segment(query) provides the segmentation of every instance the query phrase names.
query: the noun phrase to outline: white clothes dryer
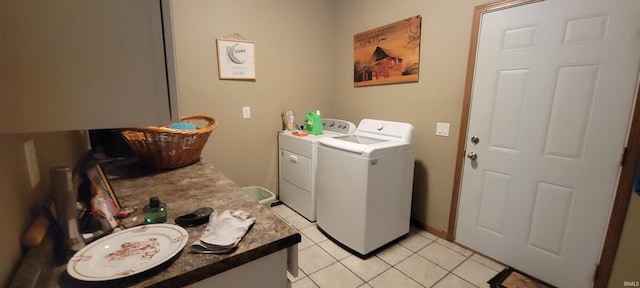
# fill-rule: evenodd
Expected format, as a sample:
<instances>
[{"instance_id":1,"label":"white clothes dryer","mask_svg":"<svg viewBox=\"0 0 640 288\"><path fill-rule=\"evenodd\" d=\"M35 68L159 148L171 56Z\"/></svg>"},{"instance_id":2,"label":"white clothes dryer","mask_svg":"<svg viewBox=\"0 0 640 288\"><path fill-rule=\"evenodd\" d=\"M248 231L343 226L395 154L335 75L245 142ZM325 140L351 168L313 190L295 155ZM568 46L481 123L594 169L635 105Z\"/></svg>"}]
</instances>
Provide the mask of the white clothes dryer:
<instances>
[{"instance_id":1,"label":"white clothes dryer","mask_svg":"<svg viewBox=\"0 0 640 288\"><path fill-rule=\"evenodd\" d=\"M319 135L297 136L287 131L280 132L278 136L279 150L279 199L285 204L307 219L313 222L316 221L316 178L317 156L317 148L319 140L323 138L343 136L355 133L356 128L355 124L345 120L333 119L328 118L323 120L323 133Z\"/></svg>"},{"instance_id":2,"label":"white clothes dryer","mask_svg":"<svg viewBox=\"0 0 640 288\"><path fill-rule=\"evenodd\" d=\"M318 148L317 195L317 227L332 240L361 258L366 258L379 248L409 233L411 204L415 156L412 125L407 123L367 119L363 119L354 134L320 139Z\"/></svg>"}]
</instances>

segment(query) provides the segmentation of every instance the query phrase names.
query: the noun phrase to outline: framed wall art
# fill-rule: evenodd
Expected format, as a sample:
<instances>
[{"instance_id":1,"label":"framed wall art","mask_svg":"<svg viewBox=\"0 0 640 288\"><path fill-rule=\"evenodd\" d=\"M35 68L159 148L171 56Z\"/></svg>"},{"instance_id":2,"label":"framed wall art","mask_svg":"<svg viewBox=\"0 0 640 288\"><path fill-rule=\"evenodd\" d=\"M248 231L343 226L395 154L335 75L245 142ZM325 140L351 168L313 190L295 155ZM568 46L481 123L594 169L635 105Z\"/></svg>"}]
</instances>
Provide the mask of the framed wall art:
<instances>
[{"instance_id":1,"label":"framed wall art","mask_svg":"<svg viewBox=\"0 0 640 288\"><path fill-rule=\"evenodd\" d=\"M255 65L255 46L252 41L219 38L218 37L217 42L218 70L220 79L245 79L250 80L256 78Z\"/></svg>"},{"instance_id":2,"label":"framed wall art","mask_svg":"<svg viewBox=\"0 0 640 288\"><path fill-rule=\"evenodd\" d=\"M354 87L412 82L417 82L419 74L421 27L421 16L418 15L354 35Z\"/></svg>"}]
</instances>

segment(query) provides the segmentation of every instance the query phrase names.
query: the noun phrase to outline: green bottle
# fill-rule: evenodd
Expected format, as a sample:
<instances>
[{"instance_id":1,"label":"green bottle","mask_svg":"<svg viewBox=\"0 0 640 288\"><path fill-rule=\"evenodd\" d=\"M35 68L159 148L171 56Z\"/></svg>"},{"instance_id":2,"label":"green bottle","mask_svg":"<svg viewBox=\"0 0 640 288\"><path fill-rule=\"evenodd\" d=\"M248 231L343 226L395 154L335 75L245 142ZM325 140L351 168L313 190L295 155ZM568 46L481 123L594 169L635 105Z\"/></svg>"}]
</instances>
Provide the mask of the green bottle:
<instances>
[{"instance_id":1,"label":"green bottle","mask_svg":"<svg viewBox=\"0 0 640 288\"><path fill-rule=\"evenodd\" d=\"M305 126L304 128L308 133L312 134L314 123L314 114L312 111L308 110L305 119L305 123L304 121Z\"/></svg>"},{"instance_id":2,"label":"green bottle","mask_svg":"<svg viewBox=\"0 0 640 288\"><path fill-rule=\"evenodd\" d=\"M312 120L313 124L310 132L309 133L311 134L318 135L322 134L322 118L319 110L318 109L314 115L312 112Z\"/></svg>"},{"instance_id":3,"label":"green bottle","mask_svg":"<svg viewBox=\"0 0 640 288\"><path fill-rule=\"evenodd\" d=\"M160 201L158 197L154 196L149 199L149 204L144 207L143 209L145 224L163 223L166 222L167 217L166 204Z\"/></svg>"}]
</instances>

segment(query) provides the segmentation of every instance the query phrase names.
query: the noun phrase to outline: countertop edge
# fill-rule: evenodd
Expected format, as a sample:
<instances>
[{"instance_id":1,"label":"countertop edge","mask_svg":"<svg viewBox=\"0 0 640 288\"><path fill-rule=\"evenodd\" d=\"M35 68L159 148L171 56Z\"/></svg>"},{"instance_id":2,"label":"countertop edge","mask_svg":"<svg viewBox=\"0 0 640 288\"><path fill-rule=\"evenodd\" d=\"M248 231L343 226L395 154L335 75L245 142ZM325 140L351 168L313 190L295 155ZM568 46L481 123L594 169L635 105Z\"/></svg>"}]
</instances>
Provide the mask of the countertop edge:
<instances>
[{"instance_id":1,"label":"countertop edge","mask_svg":"<svg viewBox=\"0 0 640 288\"><path fill-rule=\"evenodd\" d=\"M247 194L241 192L240 188L223 174L209 164L200 163L179 169L157 174L116 180L111 183L118 191L120 200L136 207L142 207L147 199L153 195L158 195L173 205L168 217L172 219L189 211L199 205L206 205L221 211L230 208L243 210L260 219L241 241L238 249L226 254L212 256L193 254L187 246L177 255L161 265L132 277L100 282L85 282L74 279L66 271L66 263L62 264L63 259L55 260L53 248L56 236L52 235L51 227L41 245L28 249L23 256L10 282L11 287L74 287L78 286L97 287L176 287L190 285L290 247L301 242L301 234L268 207L264 207ZM202 229L187 229L190 238L197 239L203 234Z\"/></svg>"},{"instance_id":2,"label":"countertop edge","mask_svg":"<svg viewBox=\"0 0 640 288\"><path fill-rule=\"evenodd\" d=\"M301 236L299 233L295 233L286 237L257 248L247 251L242 254L233 256L211 265L202 267L181 275L176 276L146 287L162 288L166 287L170 288L189 285L196 283L200 281L232 269L260 258L271 254L294 245L301 242Z\"/></svg>"}]
</instances>

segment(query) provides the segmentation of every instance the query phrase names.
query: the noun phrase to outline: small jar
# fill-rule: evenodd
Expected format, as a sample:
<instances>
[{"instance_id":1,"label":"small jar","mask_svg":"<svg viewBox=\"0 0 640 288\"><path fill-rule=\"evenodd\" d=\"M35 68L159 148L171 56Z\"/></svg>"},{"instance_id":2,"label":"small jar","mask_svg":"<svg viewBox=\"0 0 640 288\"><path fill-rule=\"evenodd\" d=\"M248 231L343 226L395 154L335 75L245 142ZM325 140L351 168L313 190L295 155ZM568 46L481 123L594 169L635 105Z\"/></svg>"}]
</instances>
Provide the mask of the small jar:
<instances>
[{"instance_id":1,"label":"small jar","mask_svg":"<svg viewBox=\"0 0 640 288\"><path fill-rule=\"evenodd\" d=\"M154 196L149 199L149 204L144 207L143 209L145 224L163 223L166 222L167 217L166 204L160 201L158 197Z\"/></svg>"}]
</instances>

